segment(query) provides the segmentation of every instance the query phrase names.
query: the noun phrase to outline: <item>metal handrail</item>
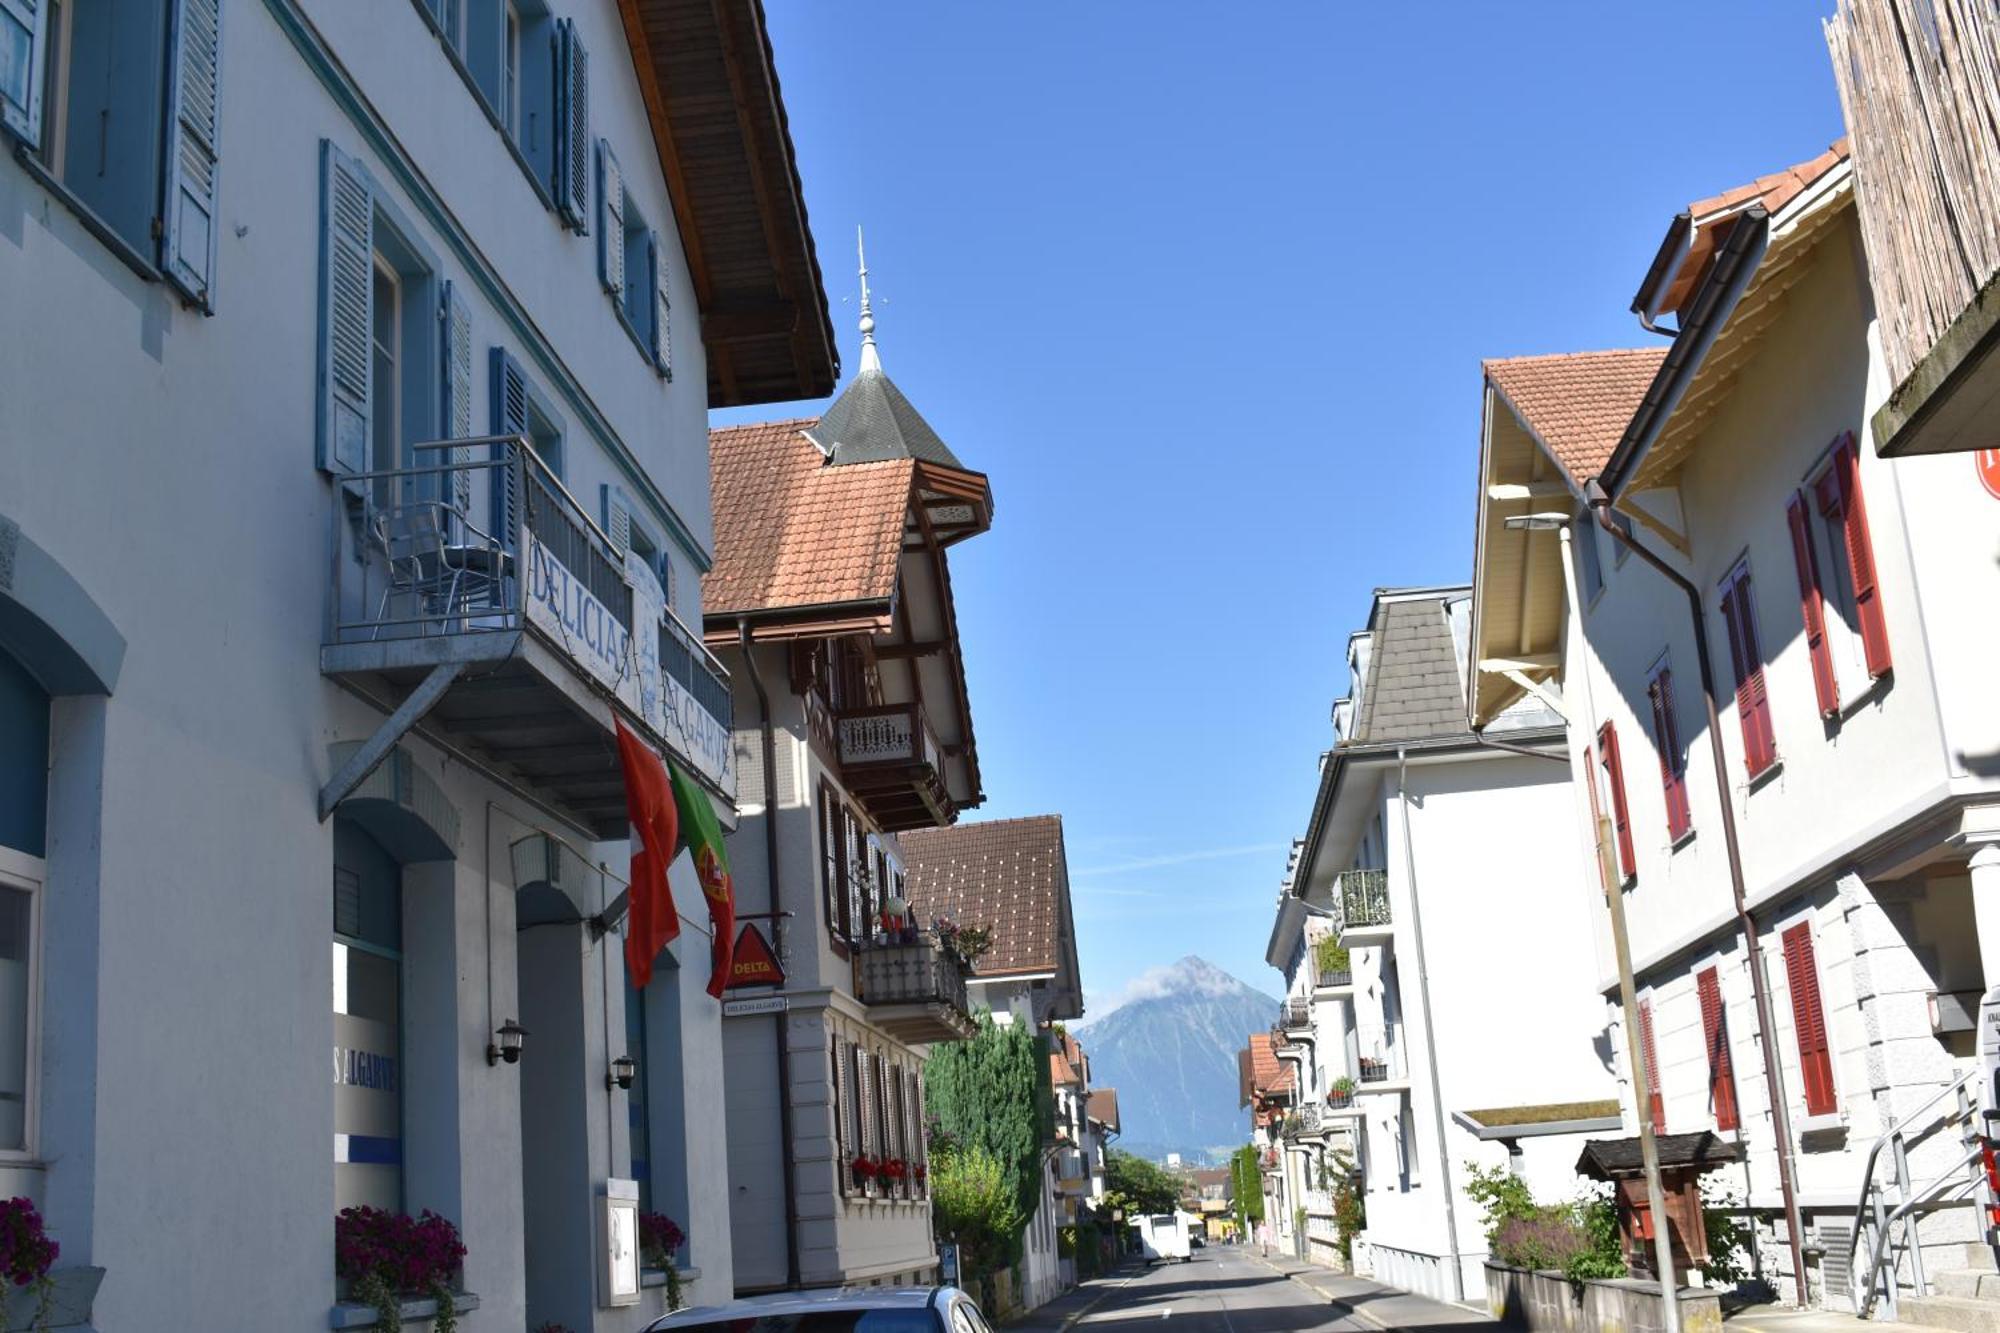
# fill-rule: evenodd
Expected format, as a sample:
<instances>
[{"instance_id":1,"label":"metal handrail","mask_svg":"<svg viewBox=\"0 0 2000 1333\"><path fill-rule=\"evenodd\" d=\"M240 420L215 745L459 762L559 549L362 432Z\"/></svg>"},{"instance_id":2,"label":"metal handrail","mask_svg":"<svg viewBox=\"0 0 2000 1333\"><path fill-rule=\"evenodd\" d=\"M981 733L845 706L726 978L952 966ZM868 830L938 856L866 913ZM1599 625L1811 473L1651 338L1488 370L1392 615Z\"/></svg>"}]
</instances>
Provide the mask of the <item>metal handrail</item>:
<instances>
[{"instance_id":1,"label":"metal handrail","mask_svg":"<svg viewBox=\"0 0 2000 1333\"><path fill-rule=\"evenodd\" d=\"M484 445L507 444L518 446L518 455L554 489L605 547L622 555L616 543L590 515L588 510L573 494L540 456L527 436L516 433L419 442L408 446L411 451L468 448ZM445 465L453 469L489 466L504 466L511 460L505 459L469 460ZM358 480L372 474L352 474Z\"/></svg>"},{"instance_id":2,"label":"metal handrail","mask_svg":"<svg viewBox=\"0 0 2000 1333\"><path fill-rule=\"evenodd\" d=\"M1856 1205L1848 1255L1852 1301L1858 1318L1869 1318L1879 1297L1892 1321L1897 1317L1895 1272L1883 1273L1895 1253L1894 1227L1935 1206L1953 1206L1963 1200L1945 1200L1943 1196L1967 1187L1984 1188L1983 1176L1966 1177L1963 1172L1981 1160L1981 1149L1972 1146L1945 1174L1918 1191L1910 1188L1907 1149L1955 1123L1971 1119L1974 1108L1962 1095L1980 1076L1979 1069L1964 1072L1877 1137L1865 1158L1862 1189ZM1875 1172L1884 1147L1892 1149L1899 1191L1904 1196L1893 1209L1885 1210ZM1919 1297L1928 1292L1920 1245L1910 1245L1913 1284ZM1960 1098L1958 1105L1929 1122L1932 1111L1953 1096ZM1867 1263L1864 1269L1855 1265L1866 1239ZM1910 1134L1912 1124L1923 1124L1922 1133Z\"/></svg>"}]
</instances>

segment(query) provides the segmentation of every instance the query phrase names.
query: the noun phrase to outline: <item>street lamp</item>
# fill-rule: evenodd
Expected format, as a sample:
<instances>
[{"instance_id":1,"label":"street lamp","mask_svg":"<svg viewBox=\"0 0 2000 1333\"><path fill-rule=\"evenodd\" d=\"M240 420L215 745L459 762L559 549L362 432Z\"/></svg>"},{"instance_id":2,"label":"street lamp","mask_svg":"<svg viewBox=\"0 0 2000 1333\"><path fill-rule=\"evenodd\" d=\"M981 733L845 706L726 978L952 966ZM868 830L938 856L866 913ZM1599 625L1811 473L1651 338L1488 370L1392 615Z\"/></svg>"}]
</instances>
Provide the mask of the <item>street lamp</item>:
<instances>
[{"instance_id":1,"label":"street lamp","mask_svg":"<svg viewBox=\"0 0 2000 1333\"><path fill-rule=\"evenodd\" d=\"M510 1018L496 1032L497 1044L489 1044L486 1055L489 1065L496 1065L502 1061L511 1065L519 1062L528 1031L515 1020Z\"/></svg>"},{"instance_id":2,"label":"street lamp","mask_svg":"<svg viewBox=\"0 0 2000 1333\"><path fill-rule=\"evenodd\" d=\"M606 1077L607 1090L613 1087L630 1090L636 1074L636 1061L628 1054L617 1056L612 1060Z\"/></svg>"}]
</instances>

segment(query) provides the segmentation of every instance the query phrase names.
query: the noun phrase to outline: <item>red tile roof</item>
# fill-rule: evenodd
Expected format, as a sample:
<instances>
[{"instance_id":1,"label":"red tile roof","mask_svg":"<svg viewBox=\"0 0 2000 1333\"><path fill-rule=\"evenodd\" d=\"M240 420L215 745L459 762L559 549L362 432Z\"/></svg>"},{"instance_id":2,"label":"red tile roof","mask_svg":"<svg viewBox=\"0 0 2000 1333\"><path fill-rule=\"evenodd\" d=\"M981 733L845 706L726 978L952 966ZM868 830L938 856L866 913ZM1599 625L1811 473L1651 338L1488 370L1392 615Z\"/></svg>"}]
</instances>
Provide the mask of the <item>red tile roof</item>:
<instances>
[{"instance_id":1,"label":"red tile roof","mask_svg":"<svg viewBox=\"0 0 2000 1333\"><path fill-rule=\"evenodd\" d=\"M1486 378L1578 487L1599 474L1625 430L1667 353L1663 347L1522 357L1484 362Z\"/></svg>"},{"instance_id":2,"label":"red tile roof","mask_svg":"<svg viewBox=\"0 0 2000 1333\"><path fill-rule=\"evenodd\" d=\"M1754 200L1762 202L1767 211L1775 212L1802 192L1849 155L1849 140L1843 136L1814 158L1691 204L1688 211L1697 223L1710 216L1745 206Z\"/></svg>"},{"instance_id":3,"label":"red tile roof","mask_svg":"<svg viewBox=\"0 0 2000 1333\"><path fill-rule=\"evenodd\" d=\"M1117 1133L1121 1127L1116 1089L1112 1087L1090 1091L1086 1103L1086 1114L1089 1118L1105 1126Z\"/></svg>"},{"instance_id":4,"label":"red tile roof","mask_svg":"<svg viewBox=\"0 0 2000 1333\"><path fill-rule=\"evenodd\" d=\"M915 464L906 459L832 466L804 434L812 418L722 428L710 432L711 487L715 529L715 560L702 582L703 613L710 617L852 603L887 603L893 595Z\"/></svg>"},{"instance_id":5,"label":"red tile roof","mask_svg":"<svg viewBox=\"0 0 2000 1333\"><path fill-rule=\"evenodd\" d=\"M1081 1079L1076 1068L1061 1049L1050 1051L1049 1058L1051 1083L1058 1087L1082 1083Z\"/></svg>"},{"instance_id":6,"label":"red tile roof","mask_svg":"<svg viewBox=\"0 0 2000 1333\"><path fill-rule=\"evenodd\" d=\"M1067 869L1060 816L1048 815L908 831L898 835L907 873L906 893L912 910L921 921L944 915L962 926L978 925L992 930L992 949L974 965L974 976L1058 971L1073 944L1062 939L1069 922Z\"/></svg>"},{"instance_id":7,"label":"red tile roof","mask_svg":"<svg viewBox=\"0 0 2000 1333\"><path fill-rule=\"evenodd\" d=\"M1294 1078L1293 1068L1277 1059L1269 1031L1250 1034L1249 1043L1251 1062L1252 1092L1265 1095L1288 1092L1292 1089Z\"/></svg>"},{"instance_id":8,"label":"red tile roof","mask_svg":"<svg viewBox=\"0 0 2000 1333\"><path fill-rule=\"evenodd\" d=\"M1635 310L1662 284L1666 285L1656 304L1657 309L1683 311L1732 224L1734 216L1754 203L1761 203L1768 212L1777 212L1850 156L1848 140L1842 137L1816 157L1694 203L1671 224L1635 306ZM1685 240L1686 253L1675 254Z\"/></svg>"}]
</instances>

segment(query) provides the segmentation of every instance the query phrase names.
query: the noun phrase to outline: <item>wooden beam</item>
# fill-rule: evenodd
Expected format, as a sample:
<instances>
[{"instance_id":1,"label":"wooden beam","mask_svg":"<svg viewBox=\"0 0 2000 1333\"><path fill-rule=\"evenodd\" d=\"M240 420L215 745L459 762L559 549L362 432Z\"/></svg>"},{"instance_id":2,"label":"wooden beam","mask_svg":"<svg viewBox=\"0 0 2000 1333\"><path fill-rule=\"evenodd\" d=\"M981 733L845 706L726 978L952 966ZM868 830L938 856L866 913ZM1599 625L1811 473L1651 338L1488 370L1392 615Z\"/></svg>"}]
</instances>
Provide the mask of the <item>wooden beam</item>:
<instances>
[{"instance_id":1,"label":"wooden beam","mask_svg":"<svg viewBox=\"0 0 2000 1333\"><path fill-rule=\"evenodd\" d=\"M1636 506L1629 508L1619 507L1616 512L1629 516L1666 542L1684 556L1691 556L1690 543L1685 535L1648 512Z\"/></svg>"},{"instance_id":2,"label":"wooden beam","mask_svg":"<svg viewBox=\"0 0 2000 1333\"><path fill-rule=\"evenodd\" d=\"M1507 501L1570 498L1571 493L1567 485L1558 479L1518 484L1494 484L1487 487L1488 499L1494 501Z\"/></svg>"},{"instance_id":3,"label":"wooden beam","mask_svg":"<svg viewBox=\"0 0 2000 1333\"><path fill-rule=\"evenodd\" d=\"M1478 669L1483 672L1505 675L1511 672L1544 672L1559 669L1561 662L1559 653L1550 652L1537 654L1526 654L1511 658L1486 658L1478 661Z\"/></svg>"},{"instance_id":4,"label":"wooden beam","mask_svg":"<svg viewBox=\"0 0 2000 1333\"><path fill-rule=\"evenodd\" d=\"M1554 692L1547 683L1529 678L1524 672L1509 670L1502 673L1507 679L1539 699L1566 722L1569 716L1559 693Z\"/></svg>"}]
</instances>

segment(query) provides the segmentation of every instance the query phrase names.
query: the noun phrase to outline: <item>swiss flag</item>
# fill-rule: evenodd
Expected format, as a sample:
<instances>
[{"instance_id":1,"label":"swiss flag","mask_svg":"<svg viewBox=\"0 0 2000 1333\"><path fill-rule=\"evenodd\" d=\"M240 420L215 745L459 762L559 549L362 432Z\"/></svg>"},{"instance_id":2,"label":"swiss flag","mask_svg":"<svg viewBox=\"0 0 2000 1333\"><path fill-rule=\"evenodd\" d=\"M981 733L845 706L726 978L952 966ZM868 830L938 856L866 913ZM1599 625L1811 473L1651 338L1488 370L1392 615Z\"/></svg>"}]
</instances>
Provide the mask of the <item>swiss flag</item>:
<instances>
[{"instance_id":1,"label":"swiss flag","mask_svg":"<svg viewBox=\"0 0 2000 1333\"><path fill-rule=\"evenodd\" d=\"M658 754L628 730L621 718L617 720L617 739L625 784L633 850L630 865L629 911L625 945L627 971L634 988L644 988L650 980L653 962L660 950L678 936L680 927L666 872L678 849L678 812L669 777Z\"/></svg>"}]
</instances>

